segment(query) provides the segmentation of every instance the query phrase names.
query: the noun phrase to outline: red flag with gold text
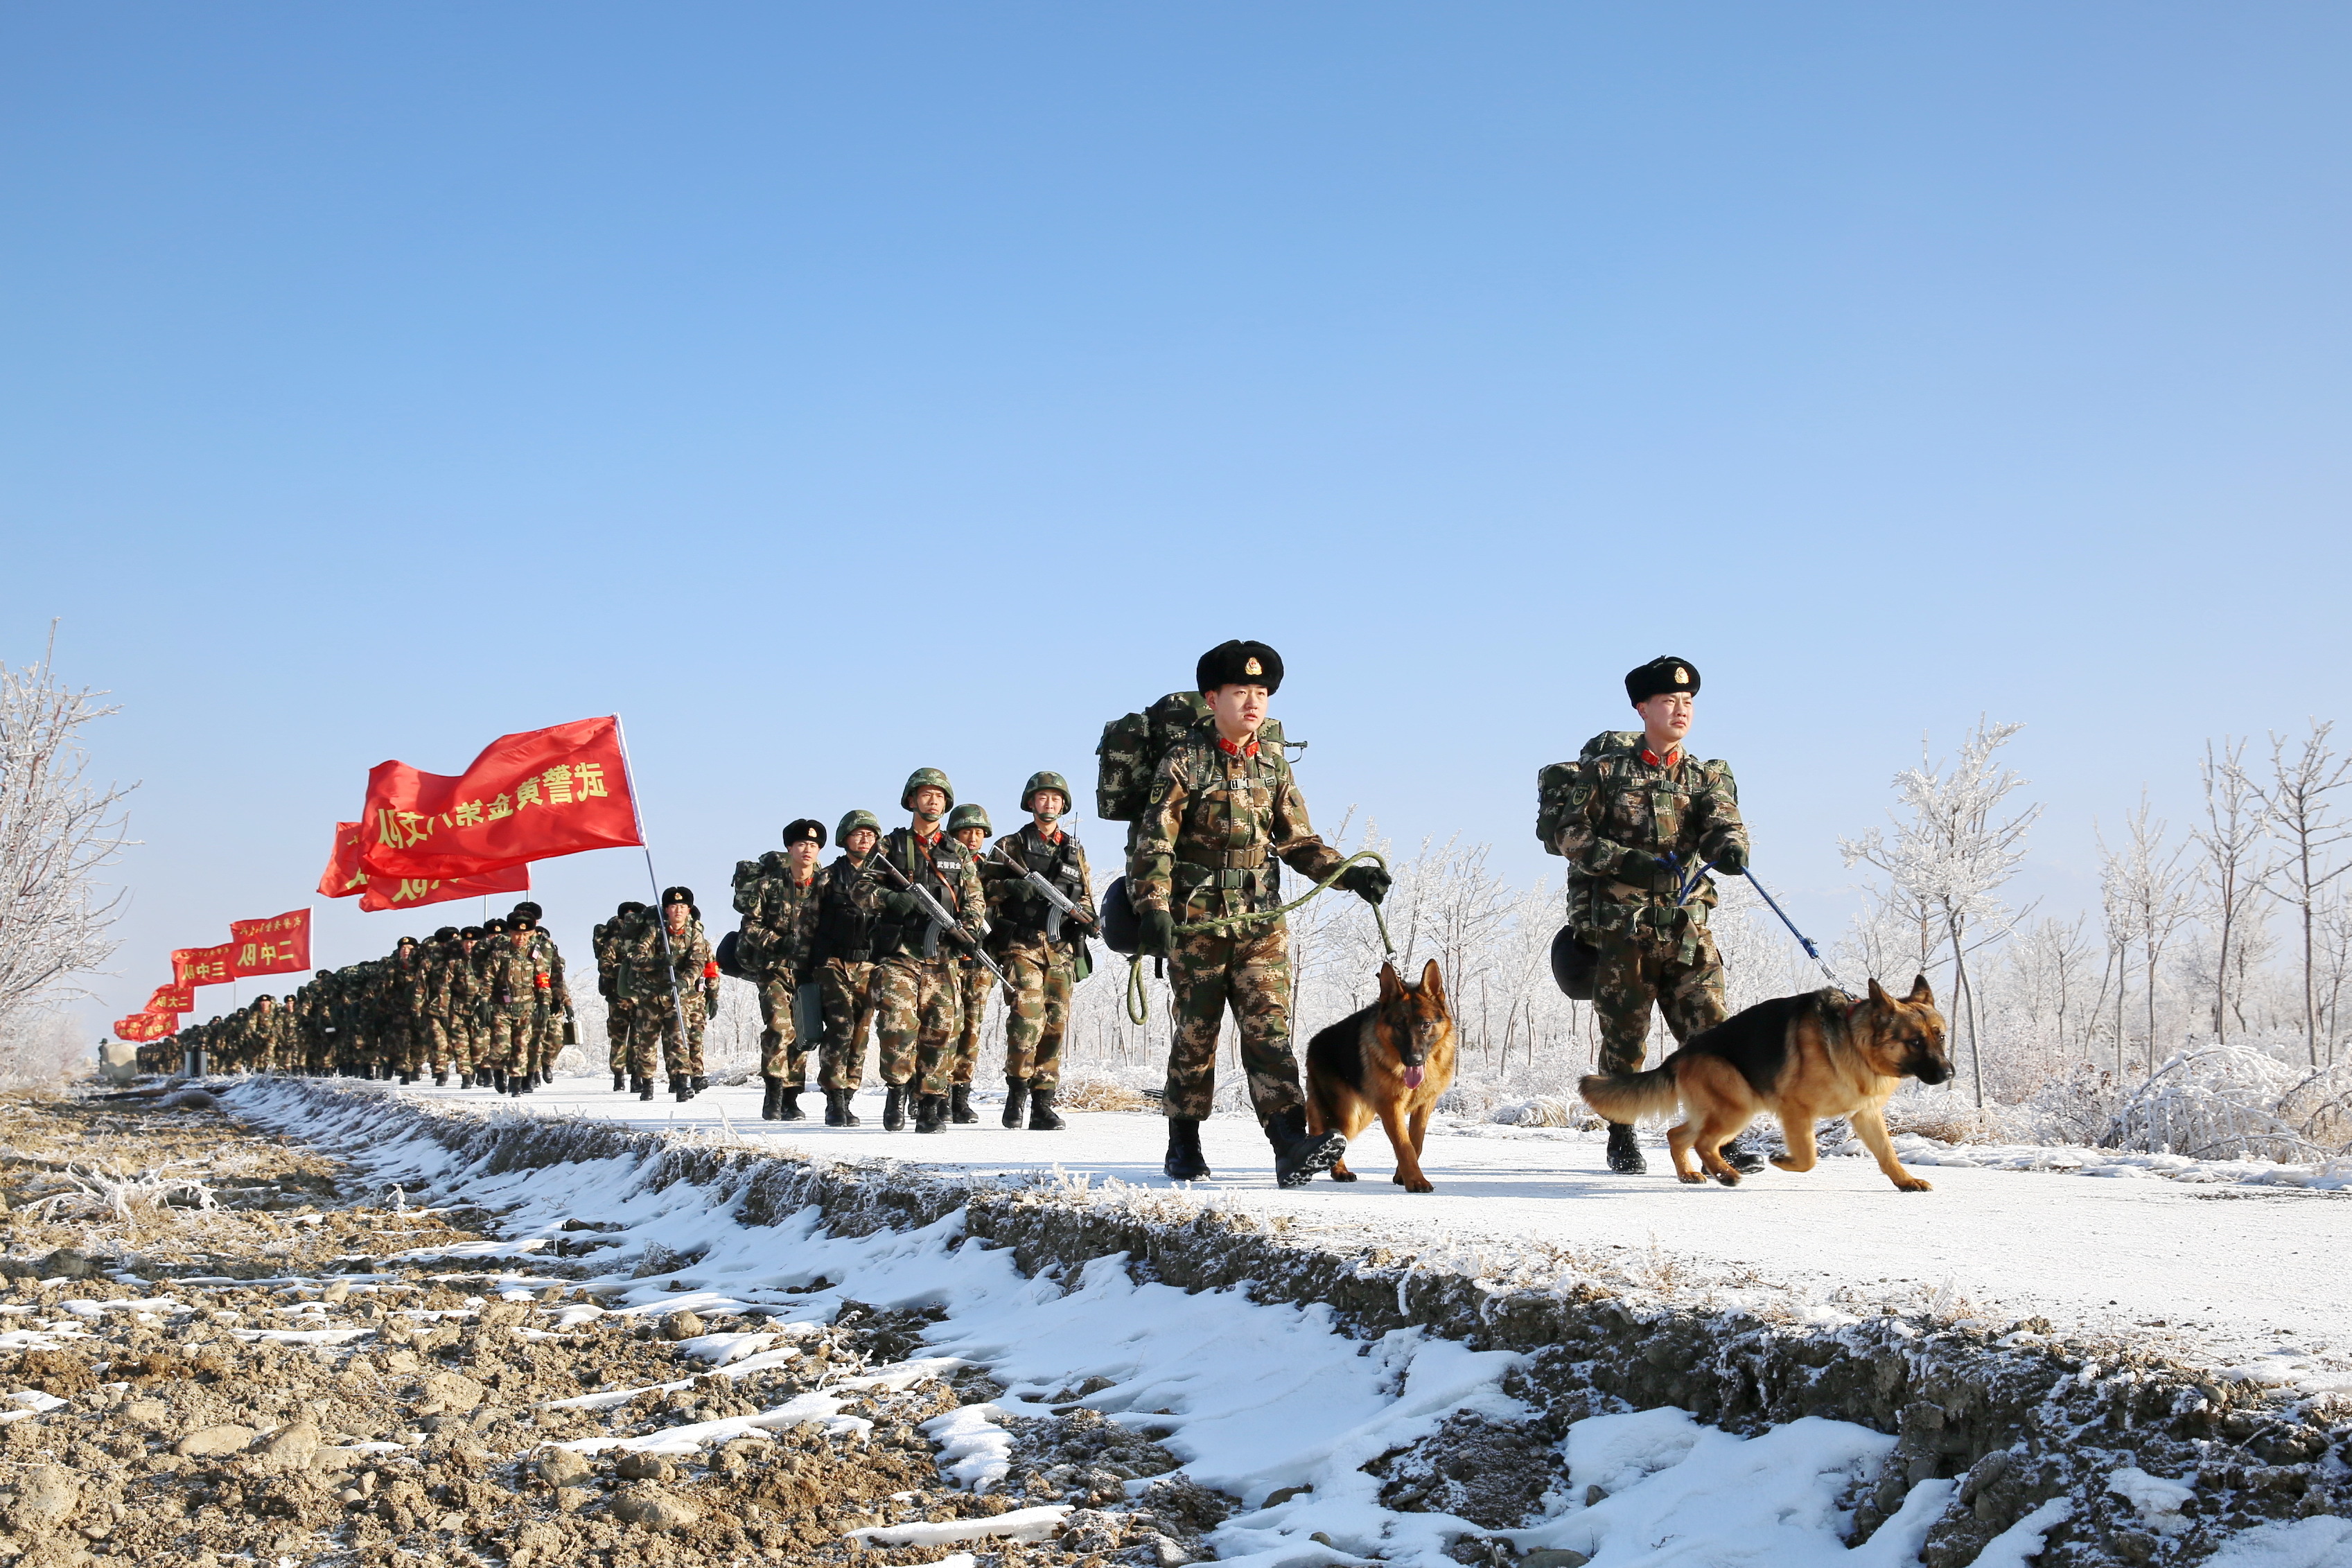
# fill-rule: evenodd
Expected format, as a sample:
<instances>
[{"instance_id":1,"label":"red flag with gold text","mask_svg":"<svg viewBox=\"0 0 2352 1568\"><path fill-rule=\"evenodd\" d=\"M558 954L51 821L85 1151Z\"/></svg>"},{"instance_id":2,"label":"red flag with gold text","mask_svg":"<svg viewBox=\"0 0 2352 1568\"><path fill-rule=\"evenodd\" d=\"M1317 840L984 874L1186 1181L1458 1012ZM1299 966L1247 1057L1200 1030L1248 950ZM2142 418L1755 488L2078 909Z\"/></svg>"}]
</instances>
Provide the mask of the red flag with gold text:
<instances>
[{"instance_id":1,"label":"red flag with gold text","mask_svg":"<svg viewBox=\"0 0 2352 1568\"><path fill-rule=\"evenodd\" d=\"M267 918L231 922L231 975L236 977L300 971L310 969L309 941L310 911L306 908Z\"/></svg>"},{"instance_id":2,"label":"red flag with gold text","mask_svg":"<svg viewBox=\"0 0 2352 1568\"><path fill-rule=\"evenodd\" d=\"M226 944L215 947L180 949L172 951L171 958L175 986L189 987L229 983L232 978L232 962L235 953L235 944Z\"/></svg>"},{"instance_id":3,"label":"red flag with gold text","mask_svg":"<svg viewBox=\"0 0 2352 1568\"><path fill-rule=\"evenodd\" d=\"M155 988L145 1008L145 1011L184 1014L194 1010L193 986L174 984Z\"/></svg>"},{"instance_id":4,"label":"red flag with gold text","mask_svg":"<svg viewBox=\"0 0 2352 1568\"><path fill-rule=\"evenodd\" d=\"M339 897L359 894L362 912L383 912L473 896L530 891L528 863L474 876L451 880L373 876L360 866L361 822L338 822L331 859L318 888L323 896Z\"/></svg>"},{"instance_id":5,"label":"red flag with gold text","mask_svg":"<svg viewBox=\"0 0 2352 1568\"><path fill-rule=\"evenodd\" d=\"M615 717L606 716L499 737L457 777L427 774L396 760L378 765L370 775L361 843L360 866L372 876L446 880L476 876L539 860L597 849L641 844Z\"/></svg>"},{"instance_id":6,"label":"red flag with gold text","mask_svg":"<svg viewBox=\"0 0 2352 1568\"><path fill-rule=\"evenodd\" d=\"M127 1041L144 1042L168 1037L177 1032L179 1026L178 1019L172 1014L148 1010L116 1020L113 1027L116 1037Z\"/></svg>"}]
</instances>

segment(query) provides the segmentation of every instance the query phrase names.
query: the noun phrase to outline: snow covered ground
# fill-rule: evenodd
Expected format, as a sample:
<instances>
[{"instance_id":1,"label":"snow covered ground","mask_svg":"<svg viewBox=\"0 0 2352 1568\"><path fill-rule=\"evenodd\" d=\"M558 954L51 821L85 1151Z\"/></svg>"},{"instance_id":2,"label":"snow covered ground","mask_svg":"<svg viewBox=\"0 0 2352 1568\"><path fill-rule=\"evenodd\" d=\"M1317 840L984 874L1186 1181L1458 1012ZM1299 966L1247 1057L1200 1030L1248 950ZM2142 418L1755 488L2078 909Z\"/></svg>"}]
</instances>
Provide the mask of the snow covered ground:
<instances>
[{"instance_id":1,"label":"snow covered ground","mask_svg":"<svg viewBox=\"0 0 2352 1568\"><path fill-rule=\"evenodd\" d=\"M1905 1139L1903 1157L1937 1186L1932 1194L1896 1193L1866 1157L1832 1157L1803 1176L1766 1169L1736 1189L1675 1183L1656 1137L1650 1176L1628 1179L1606 1172L1597 1134L1468 1122L1433 1126L1423 1160L1438 1191L1412 1197L1388 1181L1393 1160L1377 1126L1355 1142L1349 1162L1365 1179L1283 1193L1272 1186L1269 1153L1253 1120L1219 1116L1203 1127L1219 1205L1292 1217L1321 1232L1407 1249L1477 1250L1502 1264L1528 1248L1583 1254L1727 1302L1768 1294L1830 1317L1887 1304L2000 1321L2043 1316L2058 1328L2124 1333L2190 1362L2263 1382L2352 1393L2352 1293L2343 1290L2343 1260L2352 1256L2352 1197L2335 1173L2072 1150L1976 1150ZM1063 1134L1007 1133L987 1105L981 1124L929 1136L881 1130L879 1093L860 1097L861 1128L760 1122L758 1084L714 1088L686 1105L611 1093L608 1079L564 1079L520 1103L478 1091L355 1087L737 1136L842 1159L889 1158L965 1172L1029 1177L1039 1172L1161 1187L1162 1123L1149 1114L1072 1113Z\"/></svg>"},{"instance_id":2,"label":"snow covered ground","mask_svg":"<svg viewBox=\"0 0 2352 1568\"><path fill-rule=\"evenodd\" d=\"M352 1145L353 1122L294 1086L250 1083L234 1092L240 1111L350 1155L373 1179L400 1183L425 1203L461 1198L499 1207L508 1234L552 1233L567 1217L591 1213L618 1228L625 1261L651 1241L699 1258L641 1280L625 1268L592 1285L603 1304L571 1306L556 1331L600 1311L657 1314L684 1308L750 1327L709 1335L707 1360L725 1371L795 1354L793 1324L828 1321L845 1301L945 1308L922 1359L843 1378L840 1393L969 1362L985 1365L1007 1394L997 1403L966 1406L929 1424L943 1463L961 1483L984 1489L1003 1473L1003 1415L1040 1415L1090 1380L1103 1380L1079 1402L1158 1433L1194 1479L1241 1498L1245 1509L1209 1538L1223 1561L1253 1568L1360 1568L1370 1560L1451 1568L1444 1549L1470 1526L1444 1513L1391 1511L1363 1465L1467 1410L1506 1422L1530 1415L1501 1385L1519 1357L1401 1329L1368 1343L1334 1333L1328 1310L1136 1281L1110 1257L1054 1277L1024 1277L1006 1251L965 1240L959 1212L922 1228L835 1237L805 1210L775 1226L744 1227L723 1200L687 1181L656 1186L635 1155L500 1173L465 1164L411 1124L362 1119L365 1142ZM1541 1523L1496 1533L1528 1551L1557 1547L1590 1555L1597 1568L1675 1563L1910 1564L1958 1483L1934 1479L1911 1487L1900 1511L1859 1548L1843 1545L1840 1501L1852 1483L1874 1473L1895 1439L1855 1425L1811 1416L1746 1438L1703 1426L1677 1409L1598 1416L1572 1425L1561 1443L1569 1483L1547 1500ZM1469 1192L1431 1205L1366 1185L1357 1193L1276 1197L1260 1180L1241 1186L1268 1201L1370 1205L1415 1226L1488 1202L1595 1212L1666 1204L1589 1177L1581 1145L1451 1138L1444 1167ZM2338 1564L2352 1561L2352 1525L2308 1518L2242 1535L2211 1561L2224 1568ZM843 1400L819 1391L775 1410L620 1440L670 1450L811 1421L839 1422ZM1098 1116L1060 1140L1065 1155L1134 1169L1131 1145L1153 1130L1148 1118ZM2070 1505L2059 1498L1997 1539L1979 1561L2001 1565L2024 1563ZM974 1159L1016 1140L993 1129L923 1141ZM2156 1520L2183 1489L2133 1469L2119 1481L2137 1485ZM740 1100L723 1093L696 1101L691 1118L716 1125ZM548 1281L517 1270L488 1287L520 1301ZM1742 1196L1691 1193L1686 1213L1727 1212ZM1860 1208L1864 1190L1839 1173L1823 1188ZM1214 1152L1237 1157L1248 1145L1220 1127ZM2033 1186L2031 1178L1972 1172L1970 1181ZM861 1149L888 1135L860 1131Z\"/></svg>"}]
</instances>

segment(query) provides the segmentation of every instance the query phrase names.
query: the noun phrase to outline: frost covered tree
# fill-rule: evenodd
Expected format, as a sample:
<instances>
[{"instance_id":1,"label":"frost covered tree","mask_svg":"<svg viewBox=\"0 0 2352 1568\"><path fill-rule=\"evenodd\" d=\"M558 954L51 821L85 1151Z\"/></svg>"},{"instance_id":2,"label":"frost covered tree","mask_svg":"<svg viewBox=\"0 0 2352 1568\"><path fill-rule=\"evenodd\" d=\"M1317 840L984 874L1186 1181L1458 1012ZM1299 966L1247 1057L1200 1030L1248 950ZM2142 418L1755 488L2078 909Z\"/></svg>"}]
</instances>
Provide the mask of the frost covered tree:
<instances>
[{"instance_id":1,"label":"frost covered tree","mask_svg":"<svg viewBox=\"0 0 2352 1568\"><path fill-rule=\"evenodd\" d=\"M2337 815L2336 793L2352 780L2352 757L2337 758L2327 744L2333 723L2313 720L2310 730L2292 757L2286 737L2273 734L2273 780L2257 790L2273 835L2282 844L2282 852L2263 881L2267 892L2297 912L2301 931L2304 1025L2310 1066L2321 1064L2317 961L2321 902L2332 883L2352 868L2352 862L2334 859L2352 833L2352 823Z\"/></svg>"},{"instance_id":2,"label":"frost covered tree","mask_svg":"<svg viewBox=\"0 0 2352 1568\"><path fill-rule=\"evenodd\" d=\"M118 946L110 934L121 894L101 897L97 875L127 842L121 809L128 789L89 784L83 731L118 709L97 701L106 694L61 686L54 676L54 626L40 663L22 669L0 664L0 1041L25 1026L30 1015L57 1002L90 994L75 980L105 962Z\"/></svg>"},{"instance_id":3,"label":"frost covered tree","mask_svg":"<svg viewBox=\"0 0 2352 1568\"><path fill-rule=\"evenodd\" d=\"M2168 824L2153 819L2147 795L2126 821L2127 842L2120 852L2107 852L2103 838L2099 841L2107 871L2102 881L2122 900L2126 912L2125 927L2142 947L2147 1019L2146 1051L2148 1073L2154 1075L2157 1061L2158 967L2166 946L2189 916L2193 906L2188 877L2179 863L2187 846L2166 847ZM2122 1047L2121 971L2118 967L2118 1070Z\"/></svg>"},{"instance_id":4,"label":"frost covered tree","mask_svg":"<svg viewBox=\"0 0 2352 1568\"><path fill-rule=\"evenodd\" d=\"M2200 768L2205 824L2191 835L2203 855L2199 876L2207 898L2205 916L2215 941L2212 1016L2218 1043L2227 1043L2231 984L2250 904L2257 892L2263 870L2260 856L2268 824L2261 796L2242 766L2245 741L2224 737L2219 754L2210 739Z\"/></svg>"},{"instance_id":5,"label":"frost covered tree","mask_svg":"<svg viewBox=\"0 0 2352 1568\"><path fill-rule=\"evenodd\" d=\"M1922 764L1896 774L1894 837L1876 828L1858 839L1838 841L1846 863L1868 862L1887 873L1900 899L1933 915L1952 967L1952 1002L1966 1021L1977 1104L1985 1103L1985 1079L1976 1001L1967 963L1970 953L2000 939L2027 911L2011 912L1999 894L2023 860L2025 833L2041 810L2037 805L2011 808L2009 798L2028 781L2000 763L1998 752L2023 727L2016 724L1990 725L1980 719L1948 769L1923 744Z\"/></svg>"}]
</instances>

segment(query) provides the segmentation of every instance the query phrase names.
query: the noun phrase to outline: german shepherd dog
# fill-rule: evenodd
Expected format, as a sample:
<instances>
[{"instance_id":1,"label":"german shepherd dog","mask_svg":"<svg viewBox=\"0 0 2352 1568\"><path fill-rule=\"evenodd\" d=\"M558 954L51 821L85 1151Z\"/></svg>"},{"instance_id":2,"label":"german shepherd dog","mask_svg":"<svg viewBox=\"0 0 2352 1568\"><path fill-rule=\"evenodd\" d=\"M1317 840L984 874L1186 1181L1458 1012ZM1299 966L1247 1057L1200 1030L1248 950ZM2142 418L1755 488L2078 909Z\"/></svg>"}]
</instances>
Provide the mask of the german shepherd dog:
<instances>
[{"instance_id":1,"label":"german shepherd dog","mask_svg":"<svg viewBox=\"0 0 2352 1568\"><path fill-rule=\"evenodd\" d=\"M1307 1119L1312 1135L1335 1129L1350 1141L1377 1117L1395 1151L1394 1182L1417 1194L1434 1190L1418 1164L1430 1114L1454 1078L1456 1060L1455 1030L1438 966L1431 959L1417 985L1405 984L1392 965L1382 964L1379 999L1314 1035L1307 1051ZM1342 1158L1330 1170L1335 1182L1357 1181Z\"/></svg>"},{"instance_id":2,"label":"german shepherd dog","mask_svg":"<svg viewBox=\"0 0 2352 1568\"><path fill-rule=\"evenodd\" d=\"M1586 1103L1610 1122L1625 1124L1681 1106L1685 1120L1667 1134L1676 1173L1683 1183L1701 1183L1708 1173L1728 1186L1741 1180L1719 1151L1762 1111L1773 1112L1781 1125L1789 1153L1771 1161L1784 1171L1805 1172L1816 1165L1816 1120L1846 1115L1886 1176L1904 1192L1932 1189L1895 1160L1882 1109L1905 1075L1936 1085L1953 1075L1944 1045L1945 1023L1923 974L1906 998L1895 999L1874 978L1860 1003L1833 988L1762 1002L1696 1036L1651 1071L1583 1077L1579 1088Z\"/></svg>"}]
</instances>

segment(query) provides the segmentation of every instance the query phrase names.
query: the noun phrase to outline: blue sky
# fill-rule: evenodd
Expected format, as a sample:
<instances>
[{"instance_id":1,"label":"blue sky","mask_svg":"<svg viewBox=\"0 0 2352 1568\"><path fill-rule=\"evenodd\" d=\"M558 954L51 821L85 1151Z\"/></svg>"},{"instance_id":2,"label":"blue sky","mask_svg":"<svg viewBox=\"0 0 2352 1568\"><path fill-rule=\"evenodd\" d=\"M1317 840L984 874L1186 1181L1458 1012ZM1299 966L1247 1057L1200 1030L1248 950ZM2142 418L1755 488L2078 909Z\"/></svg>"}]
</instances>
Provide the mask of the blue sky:
<instances>
[{"instance_id":1,"label":"blue sky","mask_svg":"<svg viewBox=\"0 0 2352 1568\"><path fill-rule=\"evenodd\" d=\"M1034 768L1087 780L1101 722L1185 682L1200 649L1233 634L1274 642L1291 669L1276 711L1312 744L1300 777L1318 818L1491 841L1516 877L1551 871L1530 834L1534 770L1622 716L1622 671L1667 651L1705 671L1697 748L1735 762L1768 883L1826 933L1853 903L1833 840L1879 821L1892 772L1984 715L2027 724L2013 754L2046 808L2026 890L2071 907L2094 895L2093 816L2113 823L2143 788L2180 824L2206 736L2294 727L2343 707L2351 14L2332 6L610 6L13 5L0 26L0 658L25 663L59 616L61 668L124 705L95 738L100 771L138 780L124 946L98 1018L144 998L170 948L303 902L371 764L391 757L452 772L494 734L604 712L625 716L663 875L707 891L793 816L889 806L910 767L935 763L1003 819ZM567 947L644 876L611 852L543 867L542 897ZM322 960L379 952L415 920L322 908Z\"/></svg>"}]
</instances>

